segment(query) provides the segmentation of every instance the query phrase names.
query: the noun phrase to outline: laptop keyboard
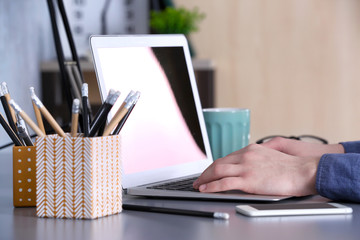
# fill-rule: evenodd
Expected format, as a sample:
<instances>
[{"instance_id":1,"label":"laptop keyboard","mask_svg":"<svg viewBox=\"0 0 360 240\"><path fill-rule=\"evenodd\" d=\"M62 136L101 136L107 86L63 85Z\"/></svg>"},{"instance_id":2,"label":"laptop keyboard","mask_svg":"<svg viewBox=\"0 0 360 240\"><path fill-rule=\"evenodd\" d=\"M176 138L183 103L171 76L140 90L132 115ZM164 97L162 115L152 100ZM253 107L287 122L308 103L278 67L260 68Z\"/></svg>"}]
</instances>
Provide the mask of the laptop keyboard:
<instances>
[{"instance_id":1,"label":"laptop keyboard","mask_svg":"<svg viewBox=\"0 0 360 240\"><path fill-rule=\"evenodd\" d=\"M198 192L198 190L193 188L193 183L197 178L198 177L194 177L192 178L186 179L170 182L165 183L157 185L155 185L147 187L149 189L172 190L173 191L185 191Z\"/></svg>"}]
</instances>

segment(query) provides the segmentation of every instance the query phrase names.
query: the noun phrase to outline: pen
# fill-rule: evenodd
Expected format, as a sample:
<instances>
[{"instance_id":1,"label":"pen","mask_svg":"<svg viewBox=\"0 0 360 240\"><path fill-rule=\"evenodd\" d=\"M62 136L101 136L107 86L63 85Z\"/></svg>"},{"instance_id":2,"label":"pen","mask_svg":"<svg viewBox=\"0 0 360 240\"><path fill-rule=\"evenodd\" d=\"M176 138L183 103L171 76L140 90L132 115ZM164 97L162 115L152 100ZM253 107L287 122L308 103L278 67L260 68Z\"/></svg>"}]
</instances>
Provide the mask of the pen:
<instances>
[{"instance_id":1,"label":"pen","mask_svg":"<svg viewBox=\"0 0 360 240\"><path fill-rule=\"evenodd\" d=\"M12 98L9 102L9 103L13 109L14 109L16 113L20 115L30 127L31 128L32 128L37 135L41 137L45 137L46 136L41 130L31 119L20 107L18 104L17 105L13 99Z\"/></svg>"},{"instance_id":2,"label":"pen","mask_svg":"<svg viewBox=\"0 0 360 240\"><path fill-rule=\"evenodd\" d=\"M137 91L134 95L135 96L131 96L134 98L134 101L128 112L127 112L123 118L116 127L112 134L113 135L117 135L119 134L127 119L131 113L137 102L140 96L140 92Z\"/></svg>"},{"instance_id":3,"label":"pen","mask_svg":"<svg viewBox=\"0 0 360 240\"><path fill-rule=\"evenodd\" d=\"M46 134L42 118L39 108L36 105L34 99L36 96L35 92L34 87L30 87L30 92L32 100L32 103L35 114L37 120L38 126L42 131L45 135Z\"/></svg>"},{"instance_id":4,"label":"pen","mask_svg":"<svg viewBox=\"0 0 360 240\"><path fill-rule=\"evenodd\" d=\"M76 137L78 126L78 120L80 109L80 100L76 98L73 101L72 110L72 114L71 131L71 137Z\"/></svg>"},{"instance_id":5,"label":"pen","mask_svg":"<svg viewBox=\"0 0 360 240\"><path fill-rule=\"evenodd\" d=\"M98 131L102 124L106 122L107 116L114 104L118 98L120 94L120 92L118 91L110 90L108 95L104 103L103 103L98 111L95 116L90 128L89 137L91 137L95 136L96 132Z\"/></svg>"},{"instance_id":6,"label":"pen","mask_svg":"<svg viewBox=\"0 0 360 240\"><path fill-rule=\"evenodd\" d=\"M48 111L38 97L36 95L32 98L34 102L46 119L55 131L56 133L62 137L66 137L66 135L62 129L56 121ZM27 120L22 116L24 118L25 122Z\"/></svg>"},{"instance_id":7,"label":"pen","mask_svg":"<svg viewBox=\"0 0 360 240\"><path fill-rule=\"evenodd\" d=\"M15 127L16 117L14 120L12 112L13 111L10 107L8 101L9 101L6 96L9 96L9 94L7 86L5 82L2 82L0 91L0 97L1 101L8 123L12 129L15 133L17 132L16 125ZM14 115L15 117L15 114Z\"/></svg>"},{"instance_id":8,"label":"pen","mask_svg":"<svg viewBox=\"0 0 360 240\"><path fill-rule=\"evenodd\" d=\"M109 124L106 126L104 131L103 136L108 136L117 125L122 119L128 111L129 109L132 105L135 99L132 98L131 92L130 92L127 97L122 104L111 120Z\"/></svg>"},{"instance_id":9,"label":"pen","mask_svg":"<svg viewBox=\"0 0 360 240\"><path fill-rule=\"evenodd\" d=\"M16 146L23 146L23 145L20 140L15 133L8 124L5 119L3 115L0 112L0 123L3 127L5 131L6 131L8 135L11 139L15 145Z\"/></svg>"},{"instance_id":10,"label":"pen","mask_svg":"<svg viewBox=\"0 0 360 240\"><path fill-rule=\"evenodd\" d=\"M84 137L88 137L89 135L89 121L88 104L88 84L86 83L85 82L82 86L82 108L83 112L82 116L83 120L83 127Z\"/></svg>"},{"instance_id":11,"label":"pen","mask_svg":"<svg viewBox=\"0 0 360 240\"><path fill-rule=\"evenodd\" d=\"M171 214L182 215L193 216L204 217L220 219L227 220L229 219L229 215L228 213L218 212L211 212L192 210L181 209L169 208L157 207L147 206L137 205L127 204L123 204L122 207L125 210L142 211L149 212L153 212Z\"/></svg>"},{"instance_id":12,"label":"pen","mask_svg":"<svg viewBox=\"0 0 360 240\"><path fill-rule=\"evenodd\" d=\"M16 125L17 123L18 134L20 138L26 146L33 146L33 142L32 142L27 129L25 122L19 114L16 115L17 121Z\"/></svg>"}]
</instances>

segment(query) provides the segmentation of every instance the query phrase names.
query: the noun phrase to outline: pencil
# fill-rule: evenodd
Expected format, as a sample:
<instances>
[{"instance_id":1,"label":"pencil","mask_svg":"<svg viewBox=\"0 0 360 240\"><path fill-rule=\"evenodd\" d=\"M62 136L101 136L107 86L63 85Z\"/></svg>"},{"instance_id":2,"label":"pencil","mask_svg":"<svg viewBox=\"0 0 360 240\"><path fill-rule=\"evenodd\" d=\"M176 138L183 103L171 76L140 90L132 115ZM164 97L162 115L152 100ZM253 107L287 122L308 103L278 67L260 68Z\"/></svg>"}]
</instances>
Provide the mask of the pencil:
<instances>
[{"instance_id":1,"label":"pencil","mask_svg":"<svg viewBox=\"0 0 360 240\"><path fill-rule=\"evenodd\" d=\"M80 108L80 100L76 98L73 101L72 109L72 113L71 130L71 137L76 137L77 133L78 125L78 120Z\"/></svg>"},{"instance_id":2,"label":"pencil","mask_svg":"<svg viewBox=\"0 0 360 240\"><path fill-rule=\"evenodd\" d=\"M118 91L110 90L108 95L104 103L103 103L98 111L95 116L89 131L89 137L93 137L98 131L102 125L102 124L106 122L107 116L114 104L118 98L120 94L120 92Z\"/></svg>"},{"instance_id":3,"label":"pencil","mask_svg":"<svg viewBox=\"0 0 360 240\"><path fill-rule=\"evenodd\" d=\"M41 114L39 109L36 105L34 99L35 98L37 97L35 93L34 87L30 87L30 92L32 100L32 103L35 114L37 120L38 126L42 131L45 135L46 133L43 122Z\"/></svg>"},{"instance_id":4,"label":"pencil","mask_svg":"<svg viewBox=\"0 0 360 240\"><path fill-rule=\"evenodd\" d=\"M40 100L37 96L33 96L33 101L34 101L36 105L39 109L42 114L52 127L55 131L56 133L62 137L67 137L65 133L56 121L48 111ZM23 117L25 121L27 120Z\"/></svg>"},{"instance_id":5,"label":"pencil","mask_svg":"<svg viewBox=\"0 0 360 240\"><path fill-rule=\"evenodd\" d=\"M89 120L88 103L88 84L86 83L85 82L82 86L82 105L83 115L82 113L83 121L83 127L84 137L88 137L89 135Z\"/></svg>"},{"instance_id":6,"label":"pencil","mask_svg":"<svg viewBox=\"0 0 360 240\"><path fill-rule=\"evenodd\" d=\"M0 112L0 122L6 132L16 146L23 146L23 145L20 140L15 133L8 124L3 115Z\"/></svg>"},{"instance_id":7,"label":"pencil","mask_svg":"<svg viewBox=\"0 0 360 240\"><path fill-rule=\"evenodd\" d=\"M5 82L3 82L1 86L0 93L0 97L3 108L7 119L8 123L12 129L15 133L16 135L17 133L17 129L15 124L16 120L16 118L14 122L12 115L10 106L6 97L5 96L5 95L9 95L7 86Z\"/></svg>"},{"instance_id":8,"label":"pencil","mask_svg":"<svg viewBox=\"0 0 360 240\"><path fill-rule=\"evenodd\" d=\"M97 131L97 136L103 136L103 134L106 124L106 120L99 128L98 133Z\"/></svg>"},{"instance_id":9,"label":"pencil","mask_svg":"<svg viewBox=\"0 0 360 240\"><path fill-rule=\"evenodd\" d=\"M9 103L13 109L14 109L17 114L19 114L30 127L31 128L32 128L37 135L41 137L45 137L46 136L36 124L37 123L34 123L28 115L22 110L18 104L17 105L13 99L12 98L9 102Z\"/></svg>"},{"instance_id":10,"label":"pencil","mask_svg":"<svg viewBox=\"0 0 360 240\"><path fill-rule=\"evenodd\" d=\"M112 97L112 95L116 93L116 91L114 89L110 89L110 90L104 102L100 107L96 113L94 117L94 120L92 121L90 125L90 129L93 128L93 127L97 120L100 116L102 112L105 108Z\"/></svg>"},{"instance_id":11,"label":"pencil","mask_svg":"<svg viewBox=\"0 0 360 240\"><path fill-rule=\"evenodd\" d=\"M118 135L120 132L122 128L126 122L131 113L137 102L140 96L140 92L136 92L133 97L134 99L134 101L132 105L129 109L128 111L122 119L118 124L112 134L113 135Z\"/></svg>"},{"instance_id":12,"label":"pencil","mask_svg":"<svg viewBox=\"0 0 360 240\"><path fill-rule=\"evenodd\" d=\"M135 93L135 91L131 90L128 94L124 101L123 102L120 106L119 109L125 108L124 107L125 105L131 98Z\"/></svg>"},{"instance_id":13,"label":"pencil","mask_svg":"<svg viewBox=\"0 0 360 240\"><path fill-rule=\"evenodd\" d=\"M32 142L27 129L25 122L19 114L16 114L17 122L18 135L19 137L23 142L25 146L33 146L33 142Z\"/></svg>"},{"instance_id":14,"label":"pencil","mask_svg":"<svg viewBox=\"0 0 360 240\"><path fill-rule=\"evenodd\" d=\"M10 109L11 117L12 115L12 120L14 123L15 126L16 122L16 117L15 112L10 106L9 102L11 98L6 82L2 82L1 84L1 88L3 92L8 104L8 108ZM9 121L10 123L10 120Z\"/></svg>"},{"instance_id":15,"label":"pencil","mask_svg":"<svg viewBox=\"0 0 360 240\"><path fill-rule=\"evenodd\" d=\"M119 109L123 108L124 106L135 93L132 89L127 96L124 101L121 105ZM106 121L99 127L98 134L97 132L98 136L103 136L104 131L106 126Z\"/></svg>"},{"instance_id":16,"label":"pencil","mask_svg":"<svg viewBox=\"0 0 360 240\"><path fill-rule=\"evenodd\" d=\"M123 101L125 102L124 107L120 107L114 116L111 120L108 126L106 126L104 131L103 136L108 136L116 126L122 119L128 111L132 105L135 99L131 97L130 98L127 102Z\"/></svg>"},{"instance_id":17,"label":"pencil","mask_svg":"<svg viewBox=\"0 0 360 240\"><path fill-rule=\"evenodd\" d=\"M211 212L194 210L182 209L169 208L138 205L126 204L122 204L122 208L125 210L141 211L148 212L153 212L169 214L184 215L190 216L205 217L219 219L227 220L229 219L229 215L228 213L218 212Z\"/></svg>"}]
</instances>

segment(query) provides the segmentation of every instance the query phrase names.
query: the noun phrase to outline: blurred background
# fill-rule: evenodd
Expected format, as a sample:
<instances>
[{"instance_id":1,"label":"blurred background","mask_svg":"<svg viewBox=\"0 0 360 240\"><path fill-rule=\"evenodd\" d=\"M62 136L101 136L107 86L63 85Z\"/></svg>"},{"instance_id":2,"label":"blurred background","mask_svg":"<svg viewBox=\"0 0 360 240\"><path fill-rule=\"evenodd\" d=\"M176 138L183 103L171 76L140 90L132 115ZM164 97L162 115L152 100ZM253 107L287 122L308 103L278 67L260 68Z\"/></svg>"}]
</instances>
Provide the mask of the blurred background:
<instances>
[{"instance_id":1,"label":"blurred background","mask_svg":"<svg viewBox=\"0 0 360 240\"><path fill-rule=\"evenodd\" d=\"M228 0L224 1L212 0L185 0L163 1L127 0L64 0L65 5L78 53L83 62L81 66L84 73L85 81L94 81L93 65L89 61L88 37L92 34L133 34L156 33L150 26L151 10L162 10L167 6L197 11L202 17L197 26L197 30L187 34L189 40L194 51L194 65L199 74L203 70L207 70L207 76L202 84L211 99L205 106L250 108L251 112L251 142L268 135L291 135L312 134L325 138L332 143L359 139L360 127L360 0ZM49 111L56 111L56 106L62 104L61 92L53 90L62 88L56 80L57 70L56 55L47 5L45 0L0 0L0 81L6 81L14 99L33 117L33 112L28 89L33 85L46 106L52 101ZM9 139L3 130L0 130L0 144L8 143ZM61 107L56 117L61 118ZM207 86L207 78L211 87Z\"/></svg>"}]
</instances>

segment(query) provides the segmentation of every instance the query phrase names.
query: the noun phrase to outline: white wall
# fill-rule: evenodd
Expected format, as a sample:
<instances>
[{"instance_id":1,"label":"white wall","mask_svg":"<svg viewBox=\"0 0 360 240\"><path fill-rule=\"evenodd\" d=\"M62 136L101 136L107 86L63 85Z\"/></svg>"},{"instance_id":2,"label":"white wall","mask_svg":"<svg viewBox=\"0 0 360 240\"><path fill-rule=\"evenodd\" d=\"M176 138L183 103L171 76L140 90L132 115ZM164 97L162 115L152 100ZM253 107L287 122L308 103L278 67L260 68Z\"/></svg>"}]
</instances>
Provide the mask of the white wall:
<instances>
[{"instance_id":1,"label":"white wall","mask_svg":"<svg viewBox=\"0 0 360 240\"><path fill-rule=\"evenodd\" d=\"M49 15L47 9L46 1L32 0L0 0L0 70L0 82L6 81L11 95L18 104L35 120L29 94L29 87L34 85L36 92L40 93L40 76L39 67L41 60L54 58L54 48L49 23ZM11 141L4 130L0 127L0 146ZM5 116L1 106L1 113Z\"/></svg>"}]
</instances>

